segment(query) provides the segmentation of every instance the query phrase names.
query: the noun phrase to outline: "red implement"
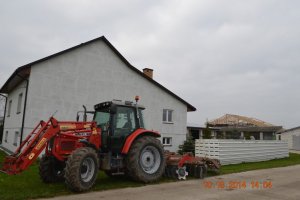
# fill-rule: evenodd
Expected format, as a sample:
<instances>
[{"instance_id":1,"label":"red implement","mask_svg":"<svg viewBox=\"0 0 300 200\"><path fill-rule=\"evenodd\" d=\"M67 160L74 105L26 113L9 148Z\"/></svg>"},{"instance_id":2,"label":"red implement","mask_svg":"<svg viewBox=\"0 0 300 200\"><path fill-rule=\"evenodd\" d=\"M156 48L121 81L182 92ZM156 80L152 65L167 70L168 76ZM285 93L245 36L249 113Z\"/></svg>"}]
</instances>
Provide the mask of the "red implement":
<instances>
[{"instance_id":1,"label":"red implement","mask_svg":"<svg viewBox=\"0 0 300 200\"><path fill-rule=\"evenodd\" d=\"M187 153L183 155L177 154L173 152L170 152L166 151L165 154L166 158L166 162L165 175L167 177L181 179L186 179L186 176L192 176L198 178L204 178L208 170L218 171L220 167L220 165L219 161L215 159L211 159L204 157L199 157L195 156L194 157L192 153Z\"/></svg>"}]
</instances>

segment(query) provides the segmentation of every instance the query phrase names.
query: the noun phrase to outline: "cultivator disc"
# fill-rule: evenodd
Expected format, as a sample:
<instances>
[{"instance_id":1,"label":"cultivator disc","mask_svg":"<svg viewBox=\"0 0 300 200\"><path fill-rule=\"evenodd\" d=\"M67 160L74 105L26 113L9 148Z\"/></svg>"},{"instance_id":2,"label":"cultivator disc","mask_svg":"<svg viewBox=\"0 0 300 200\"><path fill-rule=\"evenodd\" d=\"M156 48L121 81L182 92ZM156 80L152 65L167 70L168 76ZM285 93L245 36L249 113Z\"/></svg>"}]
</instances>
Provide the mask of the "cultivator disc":
<instances>
[{"instance_id":1,"label":"cultivator disc","mask_svg":"<svg viewBox=\"0 0 300 200\"><path fill-rule=\"evenodd\" d=\"M166 151L165 153L166 159L166 166L164 176L170 178L178 179L181 180L185 180L187 176L189 176L202 179L203 178L204 178L208 170L218 171L220 167L220 164L218 160L201 157L196 157L189 153L182 155L181 155L171 152Z\"/></svg>"}]
</instances>

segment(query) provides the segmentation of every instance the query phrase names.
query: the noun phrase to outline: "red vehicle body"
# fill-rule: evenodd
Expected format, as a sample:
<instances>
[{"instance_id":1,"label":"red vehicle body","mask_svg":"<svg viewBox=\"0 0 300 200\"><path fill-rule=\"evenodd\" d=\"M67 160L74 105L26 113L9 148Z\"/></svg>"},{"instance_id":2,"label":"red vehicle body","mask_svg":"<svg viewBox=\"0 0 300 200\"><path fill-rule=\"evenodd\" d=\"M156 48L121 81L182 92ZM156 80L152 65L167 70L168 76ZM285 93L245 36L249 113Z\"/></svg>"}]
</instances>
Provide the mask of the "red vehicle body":
<instances>
[{"instance_id":1,"label":"red vehicle body","mask_svg":"<svg viewBox=\"0 0 300 200\"><path fill-rule=\"evenodd\" d=\"M109 175L116 173L126 173L135 180L146 182L150 182L158 180L163 175L165 164L165 160L163 148L160 141L155 139L161 135L157 132L144 129L142 111L144 107L131 102L111 101L95 105L95 111L89 113L94 113L94 118L92 122L64 121L58 121L52 116L47 122L41 121L22 143L18 148L13 155L7 156L2 164L1 171L10 175L20 173L28 168L38 157L45 149L45 153L40 162L40 174L43 181L47 183L64 180L69 188L74 191L84 191L90 189L95 182L98 169L104 170Z\"/></svg>"},{"instance_id":2,"label":"red vehicle body","mask_svg":"<svg viewBox=\"0 0 300 200\"><path fill-rule=\"evenodd\" d=\"M135 180L146 183L156 181L163 175L174 178L183 179L189 174L198 178L202 178L208 168L219 169L219 162L210 159L195 157L190 154L180 155L168 152L164 152L163 146L157 138L160 134L154 131L148 130L144 128L143 116L142 111L146 108L136 103L127 101L123 102L119 101L109 101L94 105L95 111L84 111L84 120L80 123L77 116L77 121L58 121L52 116L47 122L41 121L20 145L14 154L6 157L0 169L0 171L10 175L18 174L27 169L39 156L44 150L45 152L39 163L39 173L43 182L50 183L64 181L71 190L78 192L89 190L95 183L97 177L98 169L102 170L109 176L116 174L125 174ZM86 121L88 112L94 114L93 120L89 122Z\"/></svg>"}]
</instances>

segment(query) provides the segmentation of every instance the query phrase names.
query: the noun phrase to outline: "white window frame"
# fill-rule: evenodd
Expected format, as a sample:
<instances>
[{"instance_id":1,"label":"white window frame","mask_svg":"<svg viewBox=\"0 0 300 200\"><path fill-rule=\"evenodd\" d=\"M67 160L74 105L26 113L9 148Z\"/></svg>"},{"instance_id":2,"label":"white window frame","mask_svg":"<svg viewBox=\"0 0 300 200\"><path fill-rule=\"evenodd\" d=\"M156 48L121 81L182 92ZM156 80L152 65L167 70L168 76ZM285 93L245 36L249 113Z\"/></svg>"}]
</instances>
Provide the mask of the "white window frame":
<instances>
[{"instance_id":1,"label":"white window frame","mask_svg":"<svg viewBox=\"0 0 300 200\"><path fill-rule=\"evenodd\" d=\"M5 135L4 142L6 142L7 144L8 140L8 131L5 131Z\"/></svg>"},{"instance_id":2,"label":"white window frame","mask_svg":"<svg viewBox=\"0 0 300 200\"><path fill-rule=\"evenodd\" d=\"M15 134L14 141L13 145L16 146L18 145L18 139L20 136L20 135L19 131L15 131Z\"/></svg>"},{"instance_id":3,"label":"white window frame","mask_svg":"<svg viewBox=\"0 0 300 200\"><path fill-rule=\"evenodd\" d=\"M18 114L22 113L21 112L22 107L23 93L20 93L18 97L17 113Z\"/></svg>"},{"instance_id":4,"label":"white window frame","mask_svg":"<svg viewBox=\"0 0 300 200\"><path fill-rule=\"evenodd\" d=\"M162 141L163 146L172 146L172 137L164 137L163 136Z\"/></svg>"},{"instance_id":5,"label":"white window frame","mask_svg":"<svg viewBox=\"0 0 300 200\"><path fill-rule=\"evenodd\" d=\"M7 117L10 117L11 113L12 101L13 100L9 100L8 104Z\"/></svg>"},{"instance_id":6,"label":"white window frame","mask_svg":"<svg viewBox=\"0 0 300 200\"><path fill-rule=\"evenodd\" d=\"M174 116L173 113L174 115L174 110L170 109L163 109L163 123L174 123L174 119L173 121ZM164 117L165 115L166 117L166 118ZM165 114L166 112L166 116Z\"/></svg>"}]
</instances>

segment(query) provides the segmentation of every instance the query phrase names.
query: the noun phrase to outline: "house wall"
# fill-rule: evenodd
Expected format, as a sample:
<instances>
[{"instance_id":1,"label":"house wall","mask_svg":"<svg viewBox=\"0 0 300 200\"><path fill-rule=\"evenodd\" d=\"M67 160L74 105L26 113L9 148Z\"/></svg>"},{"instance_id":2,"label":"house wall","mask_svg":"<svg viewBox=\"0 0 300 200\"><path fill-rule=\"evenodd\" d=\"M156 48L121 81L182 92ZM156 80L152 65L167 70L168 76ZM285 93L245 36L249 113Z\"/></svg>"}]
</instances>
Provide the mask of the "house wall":
<instances>
[{"instance_id":1,"label":"house wall","mask_svg":"<svg viewBox=\"0 0 300 200\"><path fill-rule=\"evenodd\" d=\"M293 144L293 135L298 136L300 136L300 128L296 129L295 129L288 131L284 132L280 134L281 136L281 140L287 141L288 143L288 148L290 149L294 149Z\"/></svg>"},{"instance_id":2,"label":"house wall","mask_svg":"<svg viewBox=\"0 0 300 200\"><path fill-rule=\"evenodd\" d=\"M2 144L3 147L12 151L19 145L21 131L21 127L22 123L24 103L25 99L26 85L26 81L24 81L18 85L12 92L8 94L7 101L7 108L3 133ZM20 112L17 112L18 103L19 99L19 96L22 92L22 96L21 107ZM11 101L12 101L10 113L10 116L8 110L10 100ZM8 133L7 136L7 141L6 138L6 133ZM16 137L16 133L20 133L17 135L17 139ZM15 140L17 142L14 144Z\"/></svg>"},{"instance_id":3,"label":"house wall","mask_svg":"<svg viewBox=\"0 0 300 200\"><path fill-rule=\"evenodd\" d=\"M146 125L148 129L158 130L164 137L172 137L172 146L167 146L164 148L173 151L177 150L178 146L185 140L186 134L187 106L155 85L126 66L103 41L98 41L32 66L29 80L29 84L24 134L23 139L33 129L40 120L46 120L55 113L55 117L59 120L75 120L77 110L82 110L82 104L86 105L89 110L93 110L93 105L100 102L114 99L127 100L133 100L135 95L141 96L140 104L145 105L146 109L144 113ZM173 109L173 123L167 124L162 122L163 109ZM21 123L16 119L7 122L9 127L13 127ZM10 96L15 97L20 91L14 91ZM5 146L10 149L14 149L14 146L9 145ZM16 127L20 128L20 124Z\"/></svg>"}]
</instances>

